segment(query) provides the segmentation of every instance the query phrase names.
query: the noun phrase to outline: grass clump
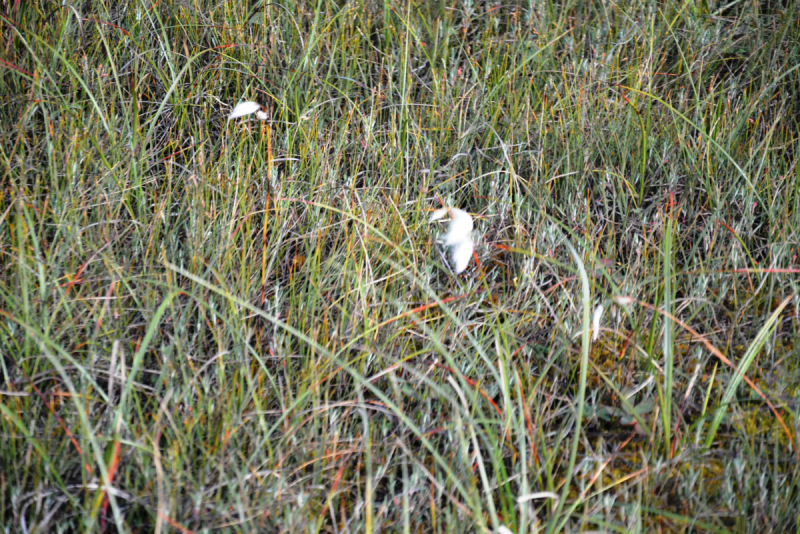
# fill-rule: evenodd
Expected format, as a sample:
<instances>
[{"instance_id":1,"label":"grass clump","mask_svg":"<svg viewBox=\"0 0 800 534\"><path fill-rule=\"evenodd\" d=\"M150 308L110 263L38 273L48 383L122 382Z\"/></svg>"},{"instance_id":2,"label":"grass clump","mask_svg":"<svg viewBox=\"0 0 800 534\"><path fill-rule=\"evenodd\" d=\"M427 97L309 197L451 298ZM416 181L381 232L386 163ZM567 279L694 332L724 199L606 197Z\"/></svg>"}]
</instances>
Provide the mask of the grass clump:
<instances>
[{"instance_id":1,"label":"grass clump","mask_svg":"<svg viewBox=\"0 0 800 534\"><path fill-rule=\"evenodd\" d=\"M800 502L797 439L798 219L800 212L800 32L798 3L482 3L339 1L257 3L197 2L13 2L3 16L0 242L4 267L0 276L0 522L5 532L83 531L166 532L469 532L654 531L764 532L796 529ZM457 206L474 216L477 261L456 277L428 219L441 206ZM235 103L259 101L269 117L226 120ZM598 339L589 338L592 313L603 304Z\"/></svg>"}]
</instances>

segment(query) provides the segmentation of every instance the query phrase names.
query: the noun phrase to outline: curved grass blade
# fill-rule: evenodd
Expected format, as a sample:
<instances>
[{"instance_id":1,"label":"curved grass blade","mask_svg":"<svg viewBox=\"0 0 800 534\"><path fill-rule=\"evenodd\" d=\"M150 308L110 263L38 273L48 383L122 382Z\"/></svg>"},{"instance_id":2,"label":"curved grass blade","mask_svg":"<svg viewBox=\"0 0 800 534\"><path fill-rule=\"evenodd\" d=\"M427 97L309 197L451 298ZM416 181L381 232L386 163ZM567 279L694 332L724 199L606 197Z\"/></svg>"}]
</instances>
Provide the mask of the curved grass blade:
<instances>
[{"instance_id":1,"label":"curved grass blade","mask_svg":"<svg viewBox=\"0 0 800 534\"><path fill-rule=\"evenodd\" d=\"M577 265L582 285L582 340L579 385L576 419L573 427L575 433L570 452L569 462L560 499L547 530L548 534L552 533L555 526L555 519L560 515L568 496L572 477L574 472L578 448L580 441L589 363L589 355L591 344L590 334L591 326L591 300L589 279L581 257L566 237L564 242L569 249ZM565 516L555 530L559 532L564 529L568 516Z\"/></svg>"},{"instance_id":2,"label":"curved grass blade","mask_svg":"<svg viewBox=\"0 0 800 534\"><path fill-rule=\"evenodd\" d=\"M750 344L737 369L737 371L731 379L721 401L720 405L717 409L706 437L705 446L709 447L713 441L724 416L727 408L735 395L737 389L752 363L764 345L776 326L781 314L790 301L794 298L793 294L784 300L767 320L758 333L754 341Z\"/></svg>"}]
</instances>

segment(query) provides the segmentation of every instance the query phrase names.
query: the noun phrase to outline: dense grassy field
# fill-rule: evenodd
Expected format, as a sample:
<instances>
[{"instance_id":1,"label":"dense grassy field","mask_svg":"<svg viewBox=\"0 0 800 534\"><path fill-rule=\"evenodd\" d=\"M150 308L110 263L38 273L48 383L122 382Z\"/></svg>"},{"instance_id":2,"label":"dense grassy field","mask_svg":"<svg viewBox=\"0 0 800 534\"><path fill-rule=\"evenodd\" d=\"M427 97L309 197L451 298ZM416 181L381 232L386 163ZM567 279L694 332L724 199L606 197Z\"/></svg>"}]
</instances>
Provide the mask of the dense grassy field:
<instances>
[{"instance_id":1,"label":"dense grassy field","mask_svg":"<svg viewBox=\"0 0 800 534\"><path fill-rule=\"evenodd\" d=\"M496 2L333 0L87 2L10 2L2 8L0 174L0 531L5 532L524 532L783 532L800 530L800 392L798 276L800 261L800 3L771 1ZM454 275L447 248L436 242L446 226L428 221L434 208L457 206L474 216L476 254L465 273ZM264 104L270 118L226 120L234 104L250 100Z\"/></svg>"}]
</instances>

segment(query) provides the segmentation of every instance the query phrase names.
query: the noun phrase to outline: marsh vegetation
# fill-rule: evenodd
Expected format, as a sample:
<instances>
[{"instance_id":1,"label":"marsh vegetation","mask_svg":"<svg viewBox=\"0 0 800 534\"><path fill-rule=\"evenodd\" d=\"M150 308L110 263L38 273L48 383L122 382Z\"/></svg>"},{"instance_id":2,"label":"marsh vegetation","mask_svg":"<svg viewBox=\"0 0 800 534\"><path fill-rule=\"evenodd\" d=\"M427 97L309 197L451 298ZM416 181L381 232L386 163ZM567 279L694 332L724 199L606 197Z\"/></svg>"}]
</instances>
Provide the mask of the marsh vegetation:
<instances>
[{"instance_id":1,"label":"marsh vegetation","mask_svg":"<svg viewBox=\"0 0 800 534\"><path fill-rule=\"evenodd\" d=\"M799 528L798 397L800 393L798 279L800 211L800 5L796 2L479 2L340 0L87 2L8 2L1 16L0 136L0 529L4 532L492 532L785 532ZM473 216L475 256L458 275L430 214L443 207L458 207ZM237 102L262 103L266 117L228 117Z\"/></svg>"}]
</instances>

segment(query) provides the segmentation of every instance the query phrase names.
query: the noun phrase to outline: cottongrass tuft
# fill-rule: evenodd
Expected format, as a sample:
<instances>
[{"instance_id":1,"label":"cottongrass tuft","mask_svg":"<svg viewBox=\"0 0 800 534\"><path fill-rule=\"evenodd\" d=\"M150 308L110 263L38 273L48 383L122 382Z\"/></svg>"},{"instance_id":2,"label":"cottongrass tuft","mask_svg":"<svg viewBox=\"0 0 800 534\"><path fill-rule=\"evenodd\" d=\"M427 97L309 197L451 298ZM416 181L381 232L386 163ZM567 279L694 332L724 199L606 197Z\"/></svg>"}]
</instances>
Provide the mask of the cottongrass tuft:
<instances>
[{"instance_id":1,"label":"cottongrass tuft","mask_svg":"<svg viewBox=\"0 0 800 534\"><path fill-rule=\"evenodd\" d=\"M604 309L604 306L601 304L596 307L593 315L592 326L592 340L593 342L598 340L600 332L600 323Z\"/></svg>"},{"instance_id":2,"label":"cottongrass tuft","mask_svg":"<svg viewBox=\"0 0 800 534\"><path fill-rule=\"evenodd\" d=\"M634 298L627 296L618 295L618 296L613 297L614 302L621 306L625 307L636 302Z\"/></svg>"},{"instance_id":3,"label":"cottongrass tuft","mask_svg":"<svg viewBox=\"0 0 800 534\"><path fill-rule=\"evenodd\" d=\"M265 107L256 102L246 101L236 105L227 120L230 120L248 115L255 114L258 119L263 121L267 119L268 116Z\"/></svg>"},{"instance_id":4,"label":"cottongrass tuft","mask_svg":"<svg viewBox=\"0 0 800 534\"><path fill-rule=\"evenodd\" d=\"M450 207L445 207L434 211L429 220L431 222L441 219L447 215L450 215L450 222L447 233L440 237L437 241L446 246L452 246L451 259L455 274L459 274L465 270L473 254L474 248L474 243L470 235L473 229L473 218L466 212L458 208Z\"/></svg>"}]
</instances>

